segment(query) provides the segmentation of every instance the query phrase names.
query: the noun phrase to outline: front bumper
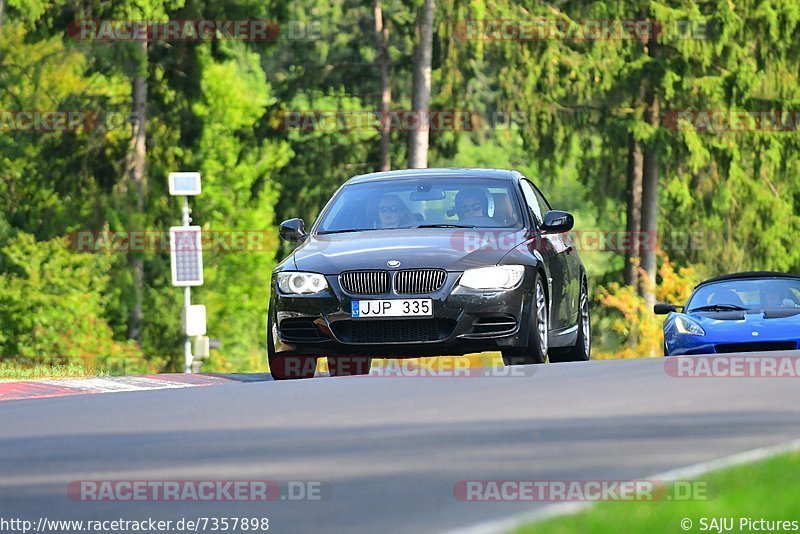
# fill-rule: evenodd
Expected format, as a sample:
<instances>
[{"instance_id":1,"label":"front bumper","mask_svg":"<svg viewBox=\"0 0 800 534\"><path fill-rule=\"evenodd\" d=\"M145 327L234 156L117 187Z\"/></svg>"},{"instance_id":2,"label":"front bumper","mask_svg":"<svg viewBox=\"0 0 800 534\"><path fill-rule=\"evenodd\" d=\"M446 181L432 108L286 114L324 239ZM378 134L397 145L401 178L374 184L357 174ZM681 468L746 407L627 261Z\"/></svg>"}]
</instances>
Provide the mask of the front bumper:
<instances>
[{"instance_id":1,"label":"front bumper","mask_svg":"<svg viewBox=\"0 0 800 534\"><path fill-rule=\"evenodd\" d=\"M756 341L734 341L730 339L712 338L708 336L671 335L667 334L666 339L667 354L671 356L687 355L720 354L751 352L764 352L800 349L800 339L788 339L784 337L773 339L760 339Z\"/></svg>"},{"instance_id":2,"label":"front bumper","mask_svg":"<svg viewBox=\"0 0 800 534\"><path fill-rule=\"evenodd\" d=\"M393 291L383 295L357 296L348 294L342 290L337 276L326 276L330 289L324 293L312 295L283 295L273 286L270 322L273 326L272 339L276 355L367 355L375 357L416 357L448 354L459 355L527 344L527 329L519 327L527 322L526 312L532 291L534 272L526 268L526 274L520 286L513 290L493 291L472 290L458 285L461 272L448 272L446 281L438 291L422 295L400 295ZM433 317L361 318L353 319L350 312L352 300L381 299L406 299L410 298L431 298L433 303Z\"/></svg>"}]
</instances>

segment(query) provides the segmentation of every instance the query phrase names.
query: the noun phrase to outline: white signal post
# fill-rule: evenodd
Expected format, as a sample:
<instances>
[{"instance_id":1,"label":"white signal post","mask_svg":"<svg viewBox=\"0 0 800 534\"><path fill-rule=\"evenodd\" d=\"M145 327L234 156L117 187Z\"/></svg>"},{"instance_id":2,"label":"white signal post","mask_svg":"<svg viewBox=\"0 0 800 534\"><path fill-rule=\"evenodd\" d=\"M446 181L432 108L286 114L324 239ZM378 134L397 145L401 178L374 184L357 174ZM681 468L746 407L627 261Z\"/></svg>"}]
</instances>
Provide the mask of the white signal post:
<instances>
[{"instance_id":1,"label":"white signal post","mask_svg":"<svg viewBox=\"0 0 800 534\"><path fill-rule=\"evenodd\" d=\"M190 324L191 294L191 286L199 286L203 284L202 250L200 228L191 226L191 209L189 208L188 197L199 195L201 191L200 172L174 172L169 174L169 192L171 196L183 196L182 226L170 228L170 239L172 282L174 286L184 286L184 306L183 310L185 341L185 373L191 373L193 359L190 332L193 328ZM205 328L205 310L203 306L202 312L203 331ZM192 244L186 250L187 234Z\"/></svg>"}]
</instances>

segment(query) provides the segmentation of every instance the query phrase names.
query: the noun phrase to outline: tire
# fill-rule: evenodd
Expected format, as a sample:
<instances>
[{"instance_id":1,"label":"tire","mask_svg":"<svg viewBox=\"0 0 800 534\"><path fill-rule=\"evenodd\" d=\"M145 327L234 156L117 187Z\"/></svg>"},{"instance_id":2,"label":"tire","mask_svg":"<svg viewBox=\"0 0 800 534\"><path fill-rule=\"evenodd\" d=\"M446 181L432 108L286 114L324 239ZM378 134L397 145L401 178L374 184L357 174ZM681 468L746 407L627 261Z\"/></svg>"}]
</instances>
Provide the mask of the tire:
<instances>
[{"instance_id":1,"label":"tire","mask_svg":"<svg viewBox=\"0 0 800 534\"><path fill-rule=\"evenodd\" d=\"M524 347L514 347L500 348L505 365L517 365L544 364L547 358L549 335L548 304L547 295L541 275L538 271L535 276L534 287L534 295L529 312L528 329L528 345Z\"/></svg>"},{"instance_id":2,"label":"tire","mask_svg":"<svg viewBox=\"0 0 800 534\"><path fill-rule=\"evenodd\" d=\"M574 346L568 347L551 348L549 353L550 363L556 363L583 361L589 361L591 354L591 331L590 312L588 300L588 287L584 280L581 285L578 327L578 337Z\"/></svg>"},{"instance_id":3,"label":"tire","mask_svg":"<svg viewBox=\"0 0 800 534\"><path fill-rule=\"evenodd\" d=\"M341 356L339 357L328 357L328 362L329 372L331 377L340 376L366 375L370 373L372 360L372 357L354 356Z\"/></svg>"},{"instance_id":4,"label":"tire","mask_svg":"<svg viewBox=\"0 0 800 534\"><path fill-rule=\"evenodd\" d=\"M304 379L313 378L316 370L316 357L312 356L306 356L278 355L275 353L272 315L270 311L267 326L267 353L270 371L274 380Z\"/></svg>"}]
</instances>

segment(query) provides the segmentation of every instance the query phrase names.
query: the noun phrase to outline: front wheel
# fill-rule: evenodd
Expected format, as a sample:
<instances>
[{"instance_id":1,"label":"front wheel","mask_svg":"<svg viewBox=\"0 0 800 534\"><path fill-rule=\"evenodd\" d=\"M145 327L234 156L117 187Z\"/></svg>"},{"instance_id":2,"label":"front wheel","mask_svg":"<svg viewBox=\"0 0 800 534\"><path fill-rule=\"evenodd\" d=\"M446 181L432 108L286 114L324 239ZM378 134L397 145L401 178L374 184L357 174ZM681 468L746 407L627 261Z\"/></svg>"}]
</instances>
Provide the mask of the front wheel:
<instances>
[{"instance_id":1,"label":"front wheel","mask_svg":"<svg viewBox=\"0 0 800 534\"><path fill-rule=\"evenodd\" d=\"M548 310L548 303L543 281L541 275L537 272L535 278L535 287L533 304L529 314L528 329L528 345L524 347L514 347L500 348L505 365L516 365L541 364L546 361L548 352L548 337L549 333Z\"/></svg>"},{"instance_id":2,"label":"front wheel","mask_svg":"<svg viewBox=\"0 0 800 534\"><path fill-rule=\"evenodd\" d=\"M585 281L581 283L578 329L578 337L575 345L571 347L552 348L549 355L551 363L556 363L578 361L589 361L591 352L591 335L590 314L588 298L588 289Z\"/></svg>"},{"instance_id":3,"label":"front wheel","mask_svg":"<svg viewBox=\"0 0 800 534\"><path fill-rule=\"evenodd\" d=\"M275 326L272 320L271 312L267 327L267 353L270 372L274 380L302 379L313 378L316 370L316 357L310 356L276 355L274 341L274 332Z\"/></svg>"}]
</instances>

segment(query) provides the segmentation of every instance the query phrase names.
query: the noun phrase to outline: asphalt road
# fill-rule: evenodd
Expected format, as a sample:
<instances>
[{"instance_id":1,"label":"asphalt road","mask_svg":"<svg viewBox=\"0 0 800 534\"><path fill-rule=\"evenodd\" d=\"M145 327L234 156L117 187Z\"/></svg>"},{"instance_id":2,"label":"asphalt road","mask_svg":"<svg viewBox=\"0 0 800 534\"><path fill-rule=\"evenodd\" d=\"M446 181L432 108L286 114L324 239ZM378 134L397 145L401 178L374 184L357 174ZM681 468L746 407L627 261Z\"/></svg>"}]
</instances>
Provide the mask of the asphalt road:
<instances>
[{"instance_id":1,"label":"asphalt road","mask_svg":"<svg viewBox=\"0 0 800 534\"><path fill-rule=\"evenodd\" d=\"M0 517L64 519L172 519L202 517L269 517L271 532L439 532L531 510L542 504L467 502L456 500L452 489L458 481L492 479L585 480L631 479L800 437L800 390L796 379L673 378L664 373L664 359L652 359L538 366L532 375L523 377L398 378L374 377L320 378L305 381L239 383L210 387L0 402ZM232 480L321 481L323 499L313 501L252 503L144 502L79 502L67 496L68 483L83 480Z\"/></svg>"}]
</instances>

